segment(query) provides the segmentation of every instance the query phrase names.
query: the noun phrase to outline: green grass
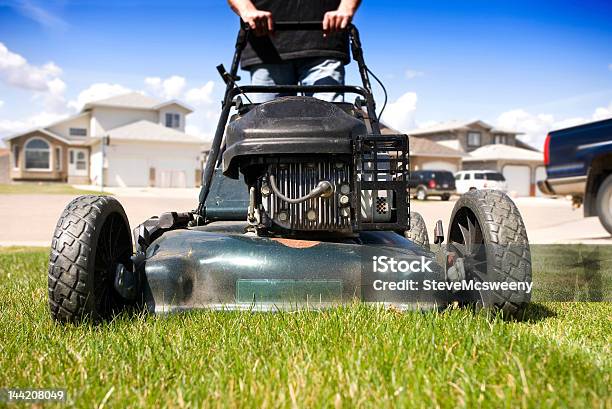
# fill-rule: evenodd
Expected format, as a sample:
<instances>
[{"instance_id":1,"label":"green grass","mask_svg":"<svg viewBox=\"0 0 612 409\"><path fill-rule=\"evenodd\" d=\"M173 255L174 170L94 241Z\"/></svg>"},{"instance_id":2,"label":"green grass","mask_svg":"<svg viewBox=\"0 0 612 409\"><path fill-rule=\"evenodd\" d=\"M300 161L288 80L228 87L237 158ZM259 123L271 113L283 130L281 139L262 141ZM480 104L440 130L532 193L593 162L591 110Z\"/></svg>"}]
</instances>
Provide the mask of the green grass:
<instances>
[{"instance_id":1,"label":"green grass","mask_svg":"<svg viewBox=\"0 0 612 409\"><path fill-rule=\"evenodd\" d=\"M100 195L109 195L112 193L105 192L101 192L98 190L93 190L77 189L70 185L61 183L20 183L16 184L0 184L0 194L54 194L77 195L93 194Z\"/></svg>"},{"instance_id":2,"label":"green grass","mask_svg":"<svg viewBox=\"0 0 612 409\"><path fill-rule=\"evenodd\" d=\"M46 304L46 250L16 248L0 252L0 387L65 387L68 391L68 405L80 407L200 407L437 407L612 407L611 384L612 303L534 303L528 308L526 321L515 322L459 309L438 313L404 313L356 305L320 312L275 313L201 312L167 316L123 316L103 325L58 325L50 320Z\"/></svg>"}]
</instances>

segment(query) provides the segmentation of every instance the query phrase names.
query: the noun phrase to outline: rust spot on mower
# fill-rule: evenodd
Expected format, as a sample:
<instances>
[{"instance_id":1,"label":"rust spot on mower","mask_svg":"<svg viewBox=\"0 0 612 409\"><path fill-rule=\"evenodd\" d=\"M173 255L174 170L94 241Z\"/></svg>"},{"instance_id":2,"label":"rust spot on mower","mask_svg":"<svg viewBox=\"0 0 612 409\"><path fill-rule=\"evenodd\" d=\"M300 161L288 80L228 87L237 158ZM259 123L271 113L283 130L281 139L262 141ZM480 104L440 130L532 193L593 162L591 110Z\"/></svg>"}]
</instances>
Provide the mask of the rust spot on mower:
<instances>
[{"instance_id":1,"label":"rust spot on mower","mask_svg":"<svg viewBox=\"0 0 612 409\"><path fill-rule=\"evenodd\" d=\"M271 239L285 246L292 248L297 248L301 249L306 248L310 248L320 244L320 241L299 240L282 238L273 238Z\"/></svg>"}]
</instances>

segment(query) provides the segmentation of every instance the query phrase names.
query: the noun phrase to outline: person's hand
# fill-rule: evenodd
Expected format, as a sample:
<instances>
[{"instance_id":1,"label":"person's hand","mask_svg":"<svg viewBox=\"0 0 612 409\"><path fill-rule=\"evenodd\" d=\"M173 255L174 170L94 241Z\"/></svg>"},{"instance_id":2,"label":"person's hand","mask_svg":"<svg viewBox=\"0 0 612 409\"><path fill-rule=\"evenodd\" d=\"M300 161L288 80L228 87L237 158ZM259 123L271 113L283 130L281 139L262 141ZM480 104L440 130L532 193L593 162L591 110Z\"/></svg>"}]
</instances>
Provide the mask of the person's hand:
<instances>
[{"instance_id":1,"label":"person's hand","mask_svg":"<svg viewBox=\"0 0 612 409\"><path fill-rule=\"evenodd\" d=\"M272 13L256 9L247 10L240 14L241 19L253 30L256 36L265 36L273 32L274 27L273 22Z\"/></svg>"},{"instance_id":2,"label":"person's hand","mask_svg":"<svg viewBox=\"0 0 612 409\"><path fill-rule=\"evenodd\" d=\"M354 16L354 11L348 10L338 9L338 10L326 12L323 19L323 35L326 36L330 33L340 31L346 29L352 20L353 14Z\"/></svg>"}]
</instances>

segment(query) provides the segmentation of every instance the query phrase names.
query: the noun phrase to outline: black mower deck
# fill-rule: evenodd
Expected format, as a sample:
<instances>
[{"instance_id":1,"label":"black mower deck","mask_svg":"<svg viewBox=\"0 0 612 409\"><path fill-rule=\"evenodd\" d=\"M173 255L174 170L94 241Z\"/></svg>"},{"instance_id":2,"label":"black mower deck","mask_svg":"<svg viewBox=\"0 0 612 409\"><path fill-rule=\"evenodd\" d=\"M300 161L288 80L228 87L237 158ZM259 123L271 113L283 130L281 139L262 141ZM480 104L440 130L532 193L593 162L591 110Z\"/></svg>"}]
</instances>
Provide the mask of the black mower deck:
<instances>
[{"instance_id":1,"label":"black mower deck","mask_svg":"<svg viewBox=\"0 0 612 409\"><path fill-rule=\"evenodd\" d=\"M430 272L385 273L372 271L373 257L385 256L408 261L431 260L434 256L396 233L390 232L364 232L357 242L353 240L341 243L259 237L242 234L244 223L219 222L195 229L168 232L151 244L146 254L145 270L147 279L145 298L148 310L158 313L200 308L232 310L291 310L301 308L323 308L356 301L391 304L399 309L434 308L445 306L450 300L450 295L443 292L374 290L373 282L399 282L410 279L421 288L423 280L444 280L444 270L434 262L429 264Z\"/></svg>"}]
</instances>

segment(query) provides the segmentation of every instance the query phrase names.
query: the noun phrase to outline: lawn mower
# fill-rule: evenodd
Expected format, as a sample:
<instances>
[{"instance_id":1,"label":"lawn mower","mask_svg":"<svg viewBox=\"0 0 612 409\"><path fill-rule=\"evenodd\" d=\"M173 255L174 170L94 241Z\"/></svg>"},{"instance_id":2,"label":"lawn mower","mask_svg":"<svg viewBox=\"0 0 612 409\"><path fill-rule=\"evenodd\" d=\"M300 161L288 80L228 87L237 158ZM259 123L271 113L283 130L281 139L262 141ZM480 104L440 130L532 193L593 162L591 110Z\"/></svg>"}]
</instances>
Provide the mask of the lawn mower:
<instances>
[{"instance_id":1,"label":"lawn mower","mask_svg":"<svg viewBox=\"0 0 612 409\"><path fill-rule=\"evenodd\" d=\"M324 308L357 302L379 304L399 309L441 309L451 304L470 305L516 313L530 300L530 293L518 284L531 282L531 262L525 226L515 204L503 193L491 190L473 190L459 197L452 213L445 245L442 221L436 221L432 246L422 216L410 210L408 136L382 134L370 81L371 72L365 62L358 30L352 24L346 30L353 58L359 70L362 86L318 85L240 86L237 74L240 56L251 33L247 26L240 28L230 71L217 67L226 85L220 117L204 170L197 209L186 212L167 212L147 220L131 231L121 203L111 196L80 196L69 203L60 217L52 241L48 275L49 304L52 317L59 322L79 322L86 318L104 320L125 309L143 308L155 314L196 309L269 311ZM322 30L321 22L276 22L274 30ZM273 93L285 95L263 103L251 103L248 94ZM343 94L344 102L327 102L315 97L318 92ZM355 95L354 102L345 102L348 95Z\"/></svg>"}]
</instances>

